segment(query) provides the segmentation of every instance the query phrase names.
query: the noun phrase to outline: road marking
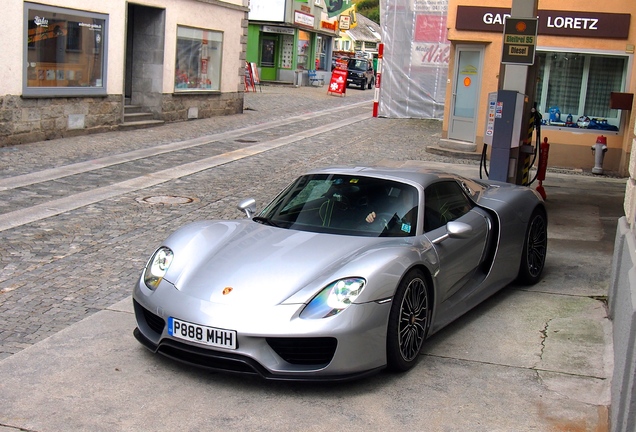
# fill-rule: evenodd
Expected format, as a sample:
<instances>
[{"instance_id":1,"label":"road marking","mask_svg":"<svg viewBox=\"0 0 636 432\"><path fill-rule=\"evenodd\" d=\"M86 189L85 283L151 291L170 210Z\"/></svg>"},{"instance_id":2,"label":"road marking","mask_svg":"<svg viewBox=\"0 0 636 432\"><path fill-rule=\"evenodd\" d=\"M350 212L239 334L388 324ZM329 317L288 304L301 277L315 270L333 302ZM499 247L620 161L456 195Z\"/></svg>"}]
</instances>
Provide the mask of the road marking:
<instances>
[{"instance_id":1,"label":"road marking","mask_svg":"<svg viewBox=\"0 0 636 432\"><path fill-rule=\"evenodd\" d=\"M255 155L343 127L371 118L371 113L366 113L307 130L298 133L264 142L218 155L148 174L110 185L75 194L62 198L0 215L0 232L60 214L117 196L153 186Z\"/></svg>"},{"instance_id":2,"label":"road marking","mask_svg":"<svg viewBox=\"0 0 636 432\"><path fill-rule=\"evenodd\" d=\"M0 179L0 191L8 190L87 172L115 165L149 157L229 139L255 132L295 123L301 121L306 121L332 113L360 107L369 103L366 101L354 103L343 107L338 107L291 117L262 124L258 124L230 131L208 135L183 141L179 141L105 157L83 162L76 163L22 175Z\"/></svg>"}]
</instances>

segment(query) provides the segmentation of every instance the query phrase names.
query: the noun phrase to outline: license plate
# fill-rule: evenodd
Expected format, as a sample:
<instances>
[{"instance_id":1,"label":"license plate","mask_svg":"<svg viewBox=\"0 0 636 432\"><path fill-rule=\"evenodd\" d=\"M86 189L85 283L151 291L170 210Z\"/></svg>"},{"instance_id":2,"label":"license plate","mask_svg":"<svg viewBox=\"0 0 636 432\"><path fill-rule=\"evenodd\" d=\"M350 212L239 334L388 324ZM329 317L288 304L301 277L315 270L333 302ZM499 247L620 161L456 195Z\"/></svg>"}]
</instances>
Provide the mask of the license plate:
<instances>
[{"instance_id":1,"label":"license plate","mask_svg":"<svg viewBox=\"0 0 636 432\"><path fill-rule=\"evenodd\" d=\"M236 331L204 326L187 322L172 317L168 317L168 332L170 336L181 339L211 346L233 349L237 349L237 336Z\"/></svg>"}]
</instances>

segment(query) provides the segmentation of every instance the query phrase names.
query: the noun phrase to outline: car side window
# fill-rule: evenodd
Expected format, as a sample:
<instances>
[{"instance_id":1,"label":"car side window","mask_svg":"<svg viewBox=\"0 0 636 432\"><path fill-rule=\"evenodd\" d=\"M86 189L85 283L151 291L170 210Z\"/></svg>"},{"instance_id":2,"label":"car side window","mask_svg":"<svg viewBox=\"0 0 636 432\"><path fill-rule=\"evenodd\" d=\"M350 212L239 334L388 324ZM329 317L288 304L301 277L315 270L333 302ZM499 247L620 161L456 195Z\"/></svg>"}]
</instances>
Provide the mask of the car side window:
<instances>
[{"instance_id":1,"label":"car side window","mask_svg":"<svg viewBox=\"0 0 636 432\"><path fill-rule=\"evenodd\" d=\"M456 220L470 211L474 205L464 192L459 184L453 180L439 182L432 184L426 188L424 196L425 200L424 227L425 231L428 232L443 226L448 222Z\"/></svg>"}]
</instances>

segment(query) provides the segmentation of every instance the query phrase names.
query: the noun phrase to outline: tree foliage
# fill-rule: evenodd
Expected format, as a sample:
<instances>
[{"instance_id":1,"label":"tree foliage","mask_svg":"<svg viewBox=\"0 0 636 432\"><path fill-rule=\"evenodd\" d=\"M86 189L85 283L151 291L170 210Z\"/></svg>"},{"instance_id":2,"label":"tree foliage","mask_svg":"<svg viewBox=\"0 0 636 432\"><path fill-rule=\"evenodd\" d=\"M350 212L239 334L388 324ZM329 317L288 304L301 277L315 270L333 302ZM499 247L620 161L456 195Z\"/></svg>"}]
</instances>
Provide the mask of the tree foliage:
<instances>
[{"instance_id":1,"label":"tree foliage","mask_svg":"<svg viewBox=\"0 0 636 432\"><path fill-rule=\"evenodd\" d=\"M379 0L354 0L356 7L357 12L375 22L380 24Z\"/></svg>"}]
</instances>

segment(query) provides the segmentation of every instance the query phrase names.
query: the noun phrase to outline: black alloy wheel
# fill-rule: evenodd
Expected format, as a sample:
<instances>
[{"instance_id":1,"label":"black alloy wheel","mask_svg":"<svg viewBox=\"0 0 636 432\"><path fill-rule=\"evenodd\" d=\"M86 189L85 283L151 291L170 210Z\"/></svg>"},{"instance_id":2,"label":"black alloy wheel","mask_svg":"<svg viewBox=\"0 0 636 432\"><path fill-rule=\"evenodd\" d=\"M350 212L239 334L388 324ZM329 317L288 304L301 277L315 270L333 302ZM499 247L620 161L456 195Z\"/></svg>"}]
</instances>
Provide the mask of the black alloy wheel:
<instances>
[{"instance_id":1,"label":"black alloy wheel","mask_svg":"<svg viewBox=\"0 0 636 432\"><path fill-rule=\"evenodd\" d=\"M429 297L429 292L425 276L422 271L417 269L409 272L400 283L393 299L389 318L387 340L387 358L388 368L393 371L402 372L409 370L416 364L430 325L431 307Z\"/></svg>"},{"instance_id":2,"label":"black alloy wheel","mask_svg":"<svg viewBox=\"0 0 636 432\"><path fill-rule=\"evenodd\" d=\"M531 285L537 283L540 279L545 263L547 252L547 218L543 210L539 209L535 209L530 219L526 233L518 277L520 283Z\"/></svg>"}]
</instances>

